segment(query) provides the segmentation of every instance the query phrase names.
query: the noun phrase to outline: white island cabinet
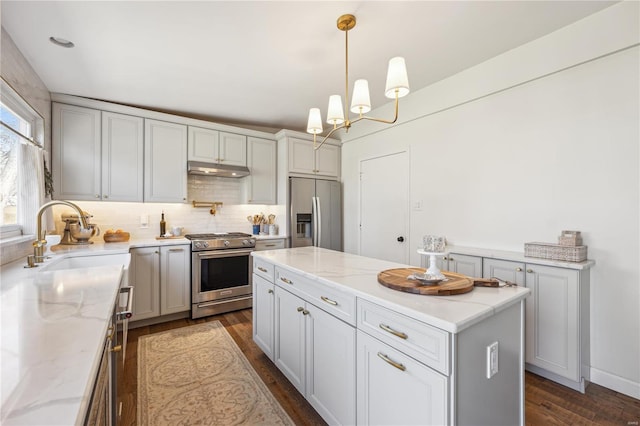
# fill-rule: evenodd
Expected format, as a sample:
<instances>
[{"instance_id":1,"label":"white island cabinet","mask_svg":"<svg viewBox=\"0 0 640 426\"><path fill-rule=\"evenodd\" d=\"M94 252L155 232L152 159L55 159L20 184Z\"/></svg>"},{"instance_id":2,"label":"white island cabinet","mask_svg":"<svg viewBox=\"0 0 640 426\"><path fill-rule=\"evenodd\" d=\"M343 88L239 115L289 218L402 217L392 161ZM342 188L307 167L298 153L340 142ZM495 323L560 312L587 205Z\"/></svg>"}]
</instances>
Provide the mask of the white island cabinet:
<instances>
[{"instance_id":1,"label":"white island cabinet","mask_svg":"<svg viewBox=\"0 0 640 426\"><path fill-rule=\"evenodd\" d=\"M531 291L523 287L497 288L475 288L472 292L454 296L426 296L395 291L377 283L377 274L383 270L408 266L314 247L252 252L254 268L254 340L326 421L331 424L409 424L432 425L451 424L466 425L524 424L524 300Z\"/></svg>"}]
</instances>

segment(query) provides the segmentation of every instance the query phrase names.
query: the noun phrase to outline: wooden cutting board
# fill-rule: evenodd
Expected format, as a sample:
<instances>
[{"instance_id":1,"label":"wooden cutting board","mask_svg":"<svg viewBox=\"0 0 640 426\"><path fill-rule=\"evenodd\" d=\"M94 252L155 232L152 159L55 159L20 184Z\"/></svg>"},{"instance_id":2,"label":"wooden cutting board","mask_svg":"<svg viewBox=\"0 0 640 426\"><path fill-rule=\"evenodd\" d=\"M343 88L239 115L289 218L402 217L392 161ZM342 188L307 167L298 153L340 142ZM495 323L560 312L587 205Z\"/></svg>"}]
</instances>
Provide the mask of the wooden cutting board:
<instances>
[{"instance_id":1,"label":"wooden cutting board","mask_svg":"<svg viewBox=\"0 0 640 426\"><path fill-rule=\"evenodd\" d=\"M424 295L444 296L462 294L472 291L474 287L473 279L461 274L450 272L442 272L448 280L434 285L426 285L422 284L417 280L407 280L408 276L415 273L421 274L425 272L425 268L399 268L397 269L391 269L383 271L378 274L378 282L382 285L389 288L400 291Z\"/></svg>"}]
</instances>

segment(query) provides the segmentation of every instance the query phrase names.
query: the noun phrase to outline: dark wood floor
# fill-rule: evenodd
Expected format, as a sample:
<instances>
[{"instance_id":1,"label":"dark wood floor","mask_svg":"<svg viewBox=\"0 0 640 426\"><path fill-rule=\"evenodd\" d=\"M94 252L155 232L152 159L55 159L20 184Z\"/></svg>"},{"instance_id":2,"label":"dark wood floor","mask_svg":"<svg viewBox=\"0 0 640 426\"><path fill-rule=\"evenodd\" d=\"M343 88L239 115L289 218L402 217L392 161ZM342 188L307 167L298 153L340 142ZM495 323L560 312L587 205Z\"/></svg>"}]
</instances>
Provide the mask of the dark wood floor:
<instances>
[{"instance_id":1,"label":"dark wood floor","mask_svg":"<svg viewBox=\"0 0 640 426\"><path fill-rule=\"evenodd\" d=\"M292 419L298 425L325 425L324 421L253 342L252 337L252 311L248 309L196 320L184 319L130 330L124 371L118 384L119 397L123 403L121 425L136 425L137 379L137 341L140 336L218 319L225 327L261 378ZM525 388L526 425L639 425L640 417L640 401L594 384L589 385L584 395L536 375L527 372Z\"/></svg>"}]
</instances>

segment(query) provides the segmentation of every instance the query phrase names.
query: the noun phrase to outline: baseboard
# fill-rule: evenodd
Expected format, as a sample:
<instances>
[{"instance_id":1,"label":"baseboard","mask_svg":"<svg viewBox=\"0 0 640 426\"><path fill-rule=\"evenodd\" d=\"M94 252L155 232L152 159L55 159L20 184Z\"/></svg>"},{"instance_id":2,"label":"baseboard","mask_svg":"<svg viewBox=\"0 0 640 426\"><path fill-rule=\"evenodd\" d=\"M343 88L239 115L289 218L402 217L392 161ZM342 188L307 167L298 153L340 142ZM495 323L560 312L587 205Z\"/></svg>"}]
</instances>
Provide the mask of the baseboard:
<instances>
[{"instance_id":1,"label":"baseboard","mask_svg":"<svg viewBox=\"0 0 640 426\"><path fill-rule=\"evenodd\" d=\"M640 383L632 381L592 367L590 372L591 377L590 381L604 387L611 389L615 391L640 400Z\"/></svg>"}]
</instances>

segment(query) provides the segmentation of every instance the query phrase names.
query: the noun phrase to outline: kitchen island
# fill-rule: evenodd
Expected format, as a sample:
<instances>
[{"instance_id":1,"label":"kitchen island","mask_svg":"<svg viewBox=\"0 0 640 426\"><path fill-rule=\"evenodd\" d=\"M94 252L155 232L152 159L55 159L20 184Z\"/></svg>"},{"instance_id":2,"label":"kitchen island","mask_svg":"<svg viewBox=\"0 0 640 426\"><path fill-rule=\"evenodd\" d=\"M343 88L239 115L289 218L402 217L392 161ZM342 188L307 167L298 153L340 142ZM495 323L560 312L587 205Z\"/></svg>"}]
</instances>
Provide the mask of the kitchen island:
<instances>
[{"instance_id":1,"label":"kitchen island","mask_svg":"<svg viewBox=\"0 0 640 426\"><path fill-rule=\"evenodd\" d=\"M524 300L531 291L523 287L477 288L468 293L454 296L427 296L401 292L379 285L376 274L384 270L408 266L314 247L253 252L254 320L254 340L329 424L524 424Z\"/></svg>"}]
</instances>

